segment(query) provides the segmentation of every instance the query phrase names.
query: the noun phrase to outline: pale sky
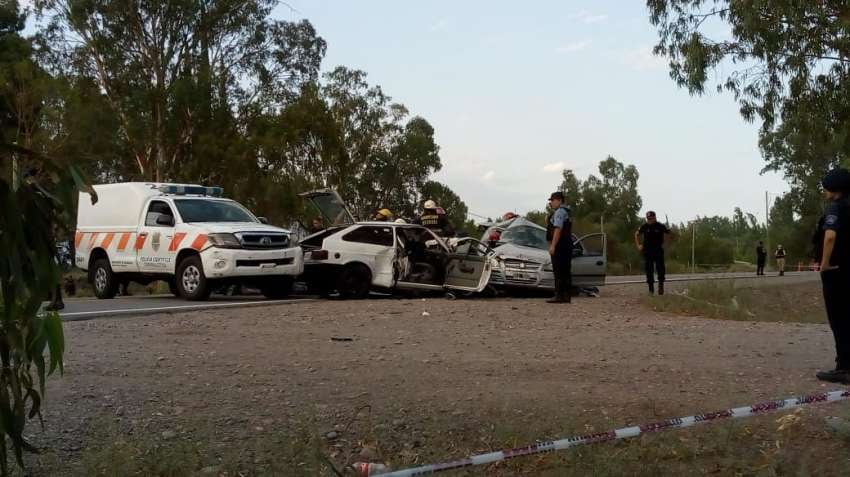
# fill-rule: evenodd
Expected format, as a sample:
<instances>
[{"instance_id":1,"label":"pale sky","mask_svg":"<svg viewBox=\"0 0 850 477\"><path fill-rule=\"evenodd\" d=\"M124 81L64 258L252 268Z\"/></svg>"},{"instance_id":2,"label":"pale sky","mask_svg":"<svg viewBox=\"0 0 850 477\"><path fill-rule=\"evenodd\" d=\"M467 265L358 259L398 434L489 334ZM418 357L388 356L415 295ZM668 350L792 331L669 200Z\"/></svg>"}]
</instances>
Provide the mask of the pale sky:
<instances>
[{"instance_id":1,"label":"pale sky","mask_svg":"<svg viewBox=\"0 0 850 477\"><path fill-rule=\"evenodd\" d=\"M560 170L567 166L584 179L609 154L626 164L635 164L641 175L639 187L645 206L678 223L700 215L730 215L737 205L763 219L765 191L780 193L788 188L780 174L758 174L764 164L757 145L757 125L744 123L732 98L728 94L692 97L669 78L665 60L650 55L657 38L642 0L554 1L521 2L470 0L464 1L430 0L425 3L401 0L287 0L295 12L281 5L275 16L291 20L308 18L328 44L324 70L340 65L367 71L370 84L380 85L385 93L434 125L444 168L435 177L457 192L475 215L495 216L511 209L520 213L542 208L560 182Z\"/></svg>"}]
</instances>

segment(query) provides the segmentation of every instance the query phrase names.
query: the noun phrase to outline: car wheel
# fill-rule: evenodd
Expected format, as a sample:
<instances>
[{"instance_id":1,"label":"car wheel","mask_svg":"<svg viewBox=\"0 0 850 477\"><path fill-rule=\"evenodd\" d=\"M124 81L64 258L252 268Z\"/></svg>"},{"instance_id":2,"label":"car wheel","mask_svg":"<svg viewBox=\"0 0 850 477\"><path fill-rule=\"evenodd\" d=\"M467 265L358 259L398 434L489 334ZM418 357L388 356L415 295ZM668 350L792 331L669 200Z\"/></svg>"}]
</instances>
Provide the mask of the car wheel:
<instances>
[{"instance_id":1,"label":"car wheel","mask_svg":"<svg viewBox=\"0 0 850 477\"><path fill-rule=\"evenodd\" d=\"M95 296L100 299L111 299L116 296L118 288L118 282L114 272L111 270L111 266L108 259L102 258L96 260L92 268L91 275Z\"/></svg>"},{"instance_id":2,"label":"car wheel","mask_svg":"<svg viewBox=\"0 0 850 477\"><path fill-rule=\"evenodd\" d=\"M283 277L280 278L269 280L261 286L261 292L266 298L273 299L283 299L288 297L292 292L294 281L292 277Z\"/></svg>"},{"instance_id":3,"label":"car wheel","mask_svg":"<svg viewBox=\"0 0 850 477\"><path fill-rule=\"evenodd\" d=\"M195 301L204 300L209 297L211 290L204 273L202 262L199 256L190 256L181 261L177 268L175 280L179 295L188 300Z\"/></svg>"},{"instance_id":4,"label":"car wheel","mask_svg":"<svg viewBox=\"0 0 850 477\"><path fill-rule=\"evenodd\" d=\"M362 265L349 265L344 268L337 281L337 289L341 298L350 299L362 299L367 297L371 288L371 273L368 268Z\"/></svg>"}]
</instances>

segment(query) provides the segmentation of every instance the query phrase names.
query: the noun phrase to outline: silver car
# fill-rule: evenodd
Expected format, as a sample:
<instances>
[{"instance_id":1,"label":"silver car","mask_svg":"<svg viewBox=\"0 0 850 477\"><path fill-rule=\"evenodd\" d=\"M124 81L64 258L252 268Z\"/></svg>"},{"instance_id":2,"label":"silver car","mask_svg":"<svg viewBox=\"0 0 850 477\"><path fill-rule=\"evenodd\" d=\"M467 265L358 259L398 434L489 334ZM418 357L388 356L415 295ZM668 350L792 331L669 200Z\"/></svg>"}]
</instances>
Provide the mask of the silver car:
<instances>
[{"instance_id":1,"label":"silver car","mask_svg":"<svg viewBox=\"0 0 850 477\"><path fill-rule=\"evenodd\" d=\"M500 287L536 288L554 291L554 276L546 238L546 229L541 226L522 217L517 217L508 220L482 225L485 230L481 240L496 251L501 263L501 267L493 269L489 284ZM599 287L605 284L607 258L605 233L594 233L579 238L573 235L572 283L574 287L583 288ZM596 244L599 246L592 249L590 244Z\"/></svg>"}]
</instances>

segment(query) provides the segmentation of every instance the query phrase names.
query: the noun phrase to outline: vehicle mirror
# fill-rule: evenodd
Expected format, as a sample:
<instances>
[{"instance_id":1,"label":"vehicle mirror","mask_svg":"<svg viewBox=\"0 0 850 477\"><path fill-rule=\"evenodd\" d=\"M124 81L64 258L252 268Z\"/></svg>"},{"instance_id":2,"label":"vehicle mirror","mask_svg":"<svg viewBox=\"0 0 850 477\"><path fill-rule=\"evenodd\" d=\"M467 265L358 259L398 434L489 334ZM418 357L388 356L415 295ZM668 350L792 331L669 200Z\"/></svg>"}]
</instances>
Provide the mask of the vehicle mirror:
<instances>
[{"instance_id":1,"label":"vehicle mirror","mask_svg":"<svg viewBox=\"0 0 850 477\"><path fill-rule=\"evenodd\" d=\"M160 214L156 219L156 223L157 225L168 226L174 226L175 222L174 217L170 215Z\"/></svg>"},{"instance_id":2,"label":"vehicle mirror","mask_svg":"<svg viewBox=\"0 0 850 477\"><path fill-rule=\"evenodd\" d=\"M573 257L578 257L583 255L583 251L582 248L578 247L574 247L576 248L573 248L572 253Z\"/></svg>"},{"instance_id":3,"label":"vehicle mirror","mask_svg":"<svg viewBox=\"0 0 850 477\"><path fill-rule=\"evenodd\" d=\"M257 217L260 223L264 224L268 224L269 222L267 218L265 217Z\"/></svg>"}]
</instances>

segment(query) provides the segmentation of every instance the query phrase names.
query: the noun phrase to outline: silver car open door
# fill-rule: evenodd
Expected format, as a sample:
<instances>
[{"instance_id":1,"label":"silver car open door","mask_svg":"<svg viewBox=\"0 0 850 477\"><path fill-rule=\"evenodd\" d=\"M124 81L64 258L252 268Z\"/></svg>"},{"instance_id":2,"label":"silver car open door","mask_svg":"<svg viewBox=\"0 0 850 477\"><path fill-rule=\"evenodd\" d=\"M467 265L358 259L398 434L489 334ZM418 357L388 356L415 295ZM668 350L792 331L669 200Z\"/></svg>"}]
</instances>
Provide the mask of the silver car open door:
<instances>
[{"instance_id":1,"label":"silver car open door","mask_svg":"<svg viewBox=\"0 0 850 477\"><path fill-rule=\"evenodd\" d=\"M470 238L461 238L453 245L446 264L445 288L454 290L470 292L480 292L486 288L491 275L496 253L480 241Z\"/></svg>"},{"instance_id":2,"label":"silver car open door","mask_svg":"<svg viewBox=\"0 0 850 477\"><path fill-rule=\"evenodd\" d=\"M345 226L355 224L355 219L337 192L331 189L322 189L299 194L300 197L311 201L324 217L326 227L335 226Z\"/></svg>"},{"instance_id":3,"label":"silver car open door","mask_svg":"<svg viewBox=\"0 0 850 477\"><path fill-rule=\"evenodd\" d=\"M600 233L596 233L583 236L575 241L573 249L572 268L572 285L581 287L602 286L605 284L607 261L607 239L606 234Z\"/></svg>"}]
</instances>

